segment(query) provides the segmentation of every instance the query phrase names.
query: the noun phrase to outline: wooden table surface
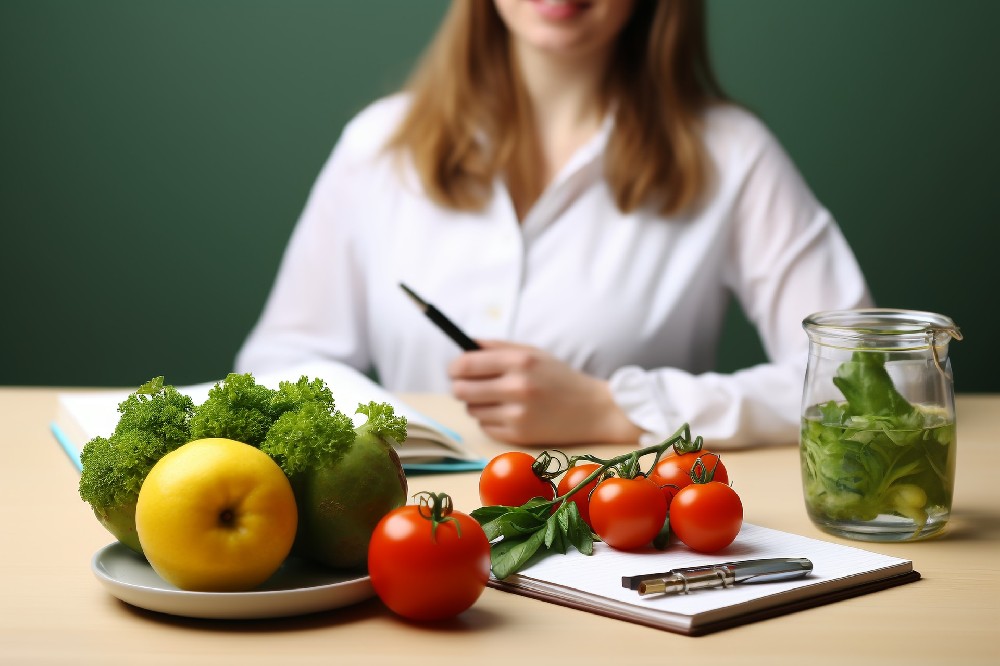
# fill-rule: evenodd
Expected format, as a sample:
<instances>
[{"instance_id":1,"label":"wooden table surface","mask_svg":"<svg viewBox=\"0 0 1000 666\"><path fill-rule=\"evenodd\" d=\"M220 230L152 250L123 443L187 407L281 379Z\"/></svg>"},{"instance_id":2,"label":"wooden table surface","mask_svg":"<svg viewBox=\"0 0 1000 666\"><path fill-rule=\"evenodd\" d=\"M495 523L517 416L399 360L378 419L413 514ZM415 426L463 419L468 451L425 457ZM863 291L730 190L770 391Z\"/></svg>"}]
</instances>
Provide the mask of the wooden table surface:
<instances>
[{"instance_id":1,"label":"wooden table surface","mask_svg":"<svg viewBox=\"0 0 1000 666\"><path fill-rule=\"evenodd\" d=\"M910 559L923 578L916 583L696 638L663 632L489 589L471 609L454 620L426 626L397 619L376 598L350 607L304 617L263 621L220 621L185 619L132 608L109 595L90 572L91 557L112 540L77 494L78 475L50 433L58 388L0 387L0 418L5 425L0 472L2 543L0 562L4 585L0 597L0 664L143 664L450 664L537 663L566 664L845 664L1000 664L1000 488L1000 395L963 395L958 398L958 464L952 520L941 538L906 544L863 544L826 535L813 528L803 509L797 449L791 446L724 453L731 480L743 499L747 522ZM408 402L462 433L471 446L487 457L510 448L485 439L457 403L443 395L403 395ZM448 491L459 509L467 512L478 506L477 473L412 477L409 491ZM615 447L591 447L587 452L611 454Z\"/></svg>"}]
</instances>

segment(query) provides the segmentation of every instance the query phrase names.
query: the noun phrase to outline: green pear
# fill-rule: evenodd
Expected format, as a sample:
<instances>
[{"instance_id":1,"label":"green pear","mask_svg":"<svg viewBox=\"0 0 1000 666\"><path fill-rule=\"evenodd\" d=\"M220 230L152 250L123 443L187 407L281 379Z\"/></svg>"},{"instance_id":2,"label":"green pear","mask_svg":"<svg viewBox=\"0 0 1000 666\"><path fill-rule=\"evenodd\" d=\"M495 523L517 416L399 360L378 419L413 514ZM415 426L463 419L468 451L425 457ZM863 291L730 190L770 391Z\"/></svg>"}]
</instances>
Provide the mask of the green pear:
<instances>
[{"instance_id":1,"label":"green pear","mask_svg":"<svg viewBox=\"0 0 1000 666\"><path fill-rule=\"evenodd\" d=\"M371 436L359 436L344 455L332 462L316 466L292 476L291 480L299 513L299 525L293 550L299 556L336 568L361 568L366 566L369 541L376 525L388 512L405 504L407 497L407 481L398 456L390 442Z\"/></svg>"}]
</instances>

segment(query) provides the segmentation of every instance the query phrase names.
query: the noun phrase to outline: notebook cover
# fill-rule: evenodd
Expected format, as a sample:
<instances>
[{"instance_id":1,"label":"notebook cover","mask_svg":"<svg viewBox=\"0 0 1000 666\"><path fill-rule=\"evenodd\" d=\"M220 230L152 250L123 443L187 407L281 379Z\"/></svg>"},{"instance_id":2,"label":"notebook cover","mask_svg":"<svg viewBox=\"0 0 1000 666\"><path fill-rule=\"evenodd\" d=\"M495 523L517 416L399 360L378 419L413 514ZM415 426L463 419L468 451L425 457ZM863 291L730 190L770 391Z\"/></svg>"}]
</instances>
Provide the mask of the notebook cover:
<instances>
[{"instance_id":1,"label":"notebook cover","mask_svg":"<svg viewBox=\"0 0 1000 666\"><path fill-rule=\"evenodd\" d=\"M610 608L604 611L577 605L567 600L554 598L544 593L490 581L490 586L503 591L607 617L626 621L666 631L692 636L701 636L734 627L808 609L890 588L919 580L921 576L918 571L912 570L908 572L838 590L823 592L809 598L797 600L777 606L745 612L729 617L709 622L699 623L694 615L692 626L689 630L666 627L628 613L622 613ZM724 589L717 592L724 595Z\"/></svg>"}]
</instances>

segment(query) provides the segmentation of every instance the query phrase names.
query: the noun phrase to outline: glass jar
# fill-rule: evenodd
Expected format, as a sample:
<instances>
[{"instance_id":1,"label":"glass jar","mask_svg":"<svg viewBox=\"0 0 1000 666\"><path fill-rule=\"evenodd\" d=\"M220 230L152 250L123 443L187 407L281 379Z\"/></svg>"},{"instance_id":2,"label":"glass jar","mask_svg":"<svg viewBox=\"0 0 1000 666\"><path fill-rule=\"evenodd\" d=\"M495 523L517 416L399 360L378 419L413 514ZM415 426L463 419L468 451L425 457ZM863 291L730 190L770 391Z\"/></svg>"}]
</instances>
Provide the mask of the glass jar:
<instances>
[{"instance_id":1,"label":"glass jar","mask_svg":"<svg viewBox=\"0 0 1000 666\"><path fill-rule=\"evenodd\" d=\"M807 317L802 324L809 338L809 357L804 386L801 417L800 453L805 504L810 519L822 530L842 537L870 541L904 541L927 538L940 532L949 518L953 492L956 440L954 394L948 344L962 336L951 318L935 313L890 309L868 309L820 312Z\"/></svg>"}]
</instances>

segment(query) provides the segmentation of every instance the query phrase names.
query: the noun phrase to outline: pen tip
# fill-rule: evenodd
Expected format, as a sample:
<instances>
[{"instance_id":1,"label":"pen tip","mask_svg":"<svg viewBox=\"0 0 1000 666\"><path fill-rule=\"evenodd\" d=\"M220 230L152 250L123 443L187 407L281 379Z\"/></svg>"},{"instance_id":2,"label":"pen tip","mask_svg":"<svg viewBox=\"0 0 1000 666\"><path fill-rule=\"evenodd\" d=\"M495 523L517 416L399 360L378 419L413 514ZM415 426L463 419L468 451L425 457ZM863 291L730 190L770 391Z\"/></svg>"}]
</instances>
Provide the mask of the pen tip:
<instances>
[{"instance_id":1,"label":"pen tip","mask_svg":"<svg viewBox=\"0 0 1000 666\"><path fill-rule=\"evenodd\" d=\"M427 304L414 292L411 289L401 282L400 281L399 285L404 292L419 306L422 308L425 308Z\"/></svg>"}]
</instances>

